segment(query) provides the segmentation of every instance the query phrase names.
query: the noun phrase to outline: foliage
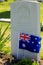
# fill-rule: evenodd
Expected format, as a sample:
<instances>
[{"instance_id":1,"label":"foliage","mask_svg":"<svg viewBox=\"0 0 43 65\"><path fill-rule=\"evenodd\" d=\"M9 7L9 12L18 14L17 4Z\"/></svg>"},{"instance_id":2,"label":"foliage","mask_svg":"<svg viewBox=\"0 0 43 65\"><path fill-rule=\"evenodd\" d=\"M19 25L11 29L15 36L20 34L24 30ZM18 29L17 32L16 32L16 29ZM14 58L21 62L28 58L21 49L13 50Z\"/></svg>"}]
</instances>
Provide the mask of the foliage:
<instances>
[{"instance_id":1,"label":"foliage","mask_svg":"<svg viewBox=\"0 0 43 65\"><path fill-rule=\"evenodd\" d=\"M22 60L15 64L16 65L38 65L40 64L36 61L32 62L32 60L30 59L22 59Z\"/></svg>"},{"instance_id":2,"label":"foliage","mask_svg":"<svg viewBox=\"0 0 43 65\"><path fill-rule=\"evenodd\" d=\"M40 23L41 31L43 31L43 27L42 22Z\"/></svg>"},{"instance_id":3,"label":"foliage","mask_svg":"<svg viewBox=\"0 0 43 65\"><path fill-rule=\"evenodd\" d=\"M1 12L0 15L1 15L0 18L10 18L10 11L4 11L6 12Z\"/></svg>"},{"instance_id":4,"label":"foliage","mask_svg":"<svg viewBox=\"0 0 43 65\"><path fill-rule=\"evenodd\" d=\"M7 46L3 47L2 52L3 50L5 54L10 54L11 52L11 48L9 47L5 47Z\"/></svg>"},{"instance_id":5,"label":"foliage","mask_svg":"<svg viewBox=\"0 0 43 65\"><path fill-rule=\"evenodd\" d=\"M38 65L40 64L36 61L31 64L33 65Z\"/></svg>"},{"instance_id":6,"label":"foliage","mask_svg":"<svg viewBox=\"0 0 43 65\"><path fill-rule=\"evenodd\" d=\"M4 31L3 32L2 34L2 25L0 25L0 51L2 52L4 50L1 50L5 47L6 43L10 38L10 34L7 35L6 38L4 36L6 32L9 27L9 25L7 26L6 27Z\"/></svg>"},{"instance_id":7,"label":"foliage","mask_svg":"<svg viewBox=\"0 0 43 65\"><path fill-rule=\"evenodd\" d=\"M43 31L43 25L41 28L41 31Z\"/></svg>"}]
</instances>

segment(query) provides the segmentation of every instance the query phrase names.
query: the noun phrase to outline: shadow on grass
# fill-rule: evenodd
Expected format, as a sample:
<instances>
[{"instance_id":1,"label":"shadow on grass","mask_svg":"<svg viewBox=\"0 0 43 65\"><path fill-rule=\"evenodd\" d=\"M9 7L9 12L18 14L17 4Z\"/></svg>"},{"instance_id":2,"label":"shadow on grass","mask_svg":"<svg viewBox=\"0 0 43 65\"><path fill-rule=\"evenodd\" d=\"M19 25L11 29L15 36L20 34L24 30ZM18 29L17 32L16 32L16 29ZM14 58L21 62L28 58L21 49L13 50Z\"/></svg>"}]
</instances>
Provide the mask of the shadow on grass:
<instances>
[{"instance_id":1,"label":"shadow on grass","mask_svg":"<svg viewBox=\"0 0 43 65\"><path fill-rule=\"evenodd\" d=\"M6 11L4 12L0 12L0 18L10 18L10 11Z\"/></svg>"}]
</instances>

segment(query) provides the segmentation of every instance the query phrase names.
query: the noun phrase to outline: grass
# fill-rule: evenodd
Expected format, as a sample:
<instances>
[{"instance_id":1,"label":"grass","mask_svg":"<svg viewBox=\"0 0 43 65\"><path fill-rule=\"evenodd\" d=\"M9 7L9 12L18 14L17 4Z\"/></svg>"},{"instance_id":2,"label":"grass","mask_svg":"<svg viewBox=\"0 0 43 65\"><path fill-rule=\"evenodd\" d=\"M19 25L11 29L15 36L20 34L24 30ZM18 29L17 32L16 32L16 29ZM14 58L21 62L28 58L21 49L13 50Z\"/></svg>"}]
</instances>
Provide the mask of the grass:
<instances>
[{"instance_id":1,"label":"grass","mask_svg":"<svg viewBox=\"0 0 43 65\"><path fill-rule=\"evenodd\" d=\"M11 42L9 34L10 36L10 23L0 22L0 51L3 51L5 53L10 53L11 51L11 49L10 46L11 48L10 44Z\"/></svg>"},{"instance_id":2,"label":"grass","mask_svg":"<svg viewBox=\"0 0 43 65\"><path fill-rule=\"evenodd\" d=\"M40 54L42 60L43 58L43 32L40 33L40 34L42 38L41 45L41 51Z\"/></svg>"},{"instance_id":3,"label":"grass","mask_svg":"<svg viewBox=\"0 0 43 65\"><path fill-rule=\"evenodd\" d=\"M1 2L0 3L0 12L9 11L10 11L10 5L13 1L14 3L14 0L7 0L9 1Z\"/></svg>"},{"instance_id":4,"label":"grass","mask_svg":"<svg viewBox=\"0 0 43 65\"><path fill-rule=\"evenodd\" d=\"M40 22L43 22L43 3L40 3Z\"/></svg>"},{"instance_id":5,"label":"grass","mask_svg":"<svg viewBox=\"0 0 43 65\"><path fill-rule=\"evenodd\" d=\"M26 58L19 61L19 62L14 65L38 65L40 64L36 61L35 60L33 61L30 59Z\"/></svg>"},{"instance_id":6,"label":"grass","mask_svg":"<svg viewBox=\"0 0 43 65\"><path fill-rule=\"evenodd\" d=\"M16 0L8 0L4 2L0 2L0 18L10 18L10 4ZM10 54L9 50L10 52L11 50L10 46L11 47L10 43L12 42L10 40L6 42L6 46L2 48L4 49L1 50L5 51L5 53L9 52ZM8 24L9 24L11 23L0 22L0 25L2 25L2 34L4 30ZM5 39L7 35L10 34L10 25L4 36Z\"/></svg>"},{"instance_id":7,"label":"grass","mask_svg":"<svg viewBox=\"0 0 43 65\"><path fill-rule=\"evenodd\" d=\"M40 3L40 22L43 22L43 3ZM43 58L43 32L40 33L40 34L42 38L41 45L41 51L40 54L42 60Z\"/></svg>"},{"instance_id":8,"label":"grass","mask_svg":"<svg viewBox=\"0 0 43 65\"><path fill-rule=\"evenodd\" d=\"M0 18L10 18L10 11L3 11L5 12L1 12L0 15L1 15Z\"/></svg>"},{"instance_id":9,"label":"grass","mask_svg":"<svg viewBox=\"0 0 43 65\"><path fill-rule=\"evenodd\" d=\"M11 3L15 1L16 0L10 0L12 1L9 0L8 1L2 2L0 2L0 18L10 18L10 7Z\"/></svg>"}]
</instances>

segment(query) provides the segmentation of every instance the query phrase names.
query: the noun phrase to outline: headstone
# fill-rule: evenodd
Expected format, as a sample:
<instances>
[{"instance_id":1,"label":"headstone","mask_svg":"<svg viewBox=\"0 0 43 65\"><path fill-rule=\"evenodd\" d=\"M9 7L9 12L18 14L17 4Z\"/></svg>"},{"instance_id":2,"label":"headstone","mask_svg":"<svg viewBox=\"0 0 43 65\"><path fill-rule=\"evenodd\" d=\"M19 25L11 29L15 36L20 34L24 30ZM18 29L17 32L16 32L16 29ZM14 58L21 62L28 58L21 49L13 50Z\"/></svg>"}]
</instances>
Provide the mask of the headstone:
<instances>
[{"instance_id":1,"label":"headstone","mask_svg":"<svg viewBox=\"0 0 43 65\"><path fill-rule=\"evenodd\" d=\"M31 1L33 2L29 1L17 1L19 2L15 2L11 4L11 46L12 54L16 56L18 59L27 58L33 58L37 60L39 60L40 56L39 58L40 53L36 53L25 50L21 49L19 49L19 41L18 40L20 31L22 33L26 33L38 36L40 36L40 6L39 2L35 2Z\"/></svg>"}]
</instances>

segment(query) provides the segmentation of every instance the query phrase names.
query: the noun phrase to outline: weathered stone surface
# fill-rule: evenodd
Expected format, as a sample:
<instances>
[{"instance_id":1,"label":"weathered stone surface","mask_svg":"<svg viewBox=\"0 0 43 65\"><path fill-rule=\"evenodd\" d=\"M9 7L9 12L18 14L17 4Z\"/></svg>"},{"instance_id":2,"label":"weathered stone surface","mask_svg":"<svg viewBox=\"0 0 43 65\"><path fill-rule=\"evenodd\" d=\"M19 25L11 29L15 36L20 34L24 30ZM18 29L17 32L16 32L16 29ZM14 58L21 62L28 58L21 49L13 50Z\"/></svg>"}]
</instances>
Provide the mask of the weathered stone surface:
<instances>
[{"instance_id":1,"label":"weathered stone surface","mask_svg":"<svg viewBox=\"0 0 43 65\"><path fill-rule=\"evenodd\" d=\"M36 35L40 36L40 4L39 3L34 1L35 2L31 1L18 1L20 2L16 2L12 3L11 8L11 41L12 39L11 46L12 54L16 56L18 59L21 58L25 58L25 57L29 58L33 58L37 60L39 60L39 53L35 53L25 50L19 49L19 45L18 38L19 35L17 35L21 32L24 33L33 34L31 35Z\"/></svg>"}]
</instances>

